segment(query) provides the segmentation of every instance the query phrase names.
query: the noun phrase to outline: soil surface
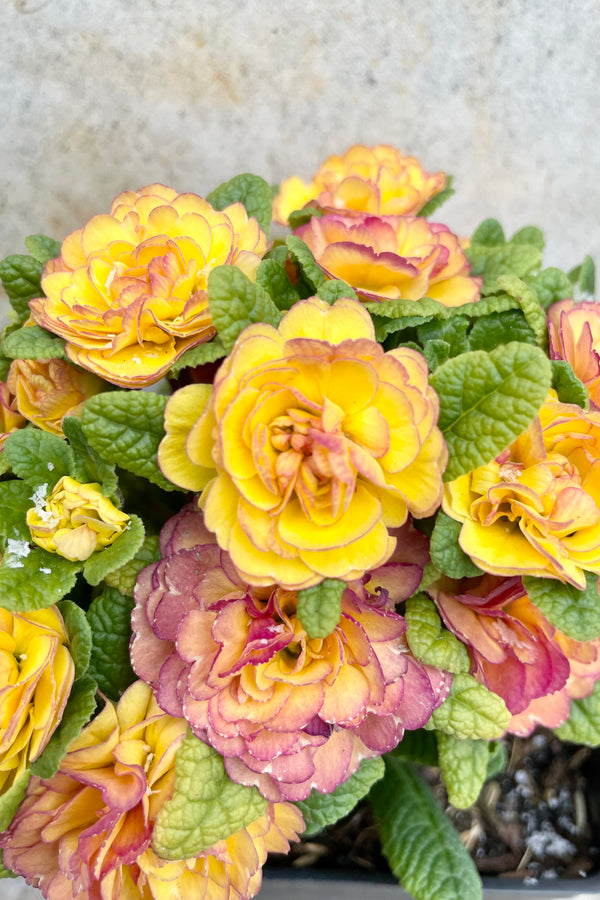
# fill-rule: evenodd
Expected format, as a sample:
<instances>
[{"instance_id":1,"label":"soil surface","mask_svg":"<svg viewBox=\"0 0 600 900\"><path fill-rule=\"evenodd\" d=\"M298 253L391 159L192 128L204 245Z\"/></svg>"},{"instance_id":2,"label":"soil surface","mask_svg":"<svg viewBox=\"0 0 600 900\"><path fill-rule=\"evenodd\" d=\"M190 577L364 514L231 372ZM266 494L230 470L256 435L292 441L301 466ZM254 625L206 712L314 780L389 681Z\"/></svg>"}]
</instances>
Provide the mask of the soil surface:
<instances>
[{"instance_id":1,"label":"soil surface","mask_svg":"<svg viewBox=\"0 0 600 900\"><path fill-rule=\"evenodd\" d=\"M477 803L466 810L458 810L448 804L444 786L436 769L422 768L422 773L434 790L471 854L482 876L500 875L520 879L532 884L541 879L586 877L600 869L600 748L592 749L562 743L549 732L542 731L526 739L505 740L508 762L505 770L485 784ZM293 846L289 856L272 858L269 867L310 867L337 872L390 874L387 863L381 852L377 825L368 803L363 801L346 817L324 831Z\"/></svg>"}]
</instances>

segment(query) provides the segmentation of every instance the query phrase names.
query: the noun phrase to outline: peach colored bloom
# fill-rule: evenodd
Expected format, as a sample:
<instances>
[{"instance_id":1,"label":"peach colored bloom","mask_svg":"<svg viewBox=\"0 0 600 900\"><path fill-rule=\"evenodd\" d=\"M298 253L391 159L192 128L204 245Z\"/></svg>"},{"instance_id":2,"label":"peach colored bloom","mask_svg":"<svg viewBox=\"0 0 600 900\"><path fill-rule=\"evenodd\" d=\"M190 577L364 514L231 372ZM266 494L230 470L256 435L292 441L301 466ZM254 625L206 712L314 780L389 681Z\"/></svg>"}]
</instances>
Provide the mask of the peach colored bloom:
<instances>
[{"instance_id":1,"label":"peach colored bloom","mask_svg":"<svg viewBox=\"0 0 600 900\"><path fill-rule=\"evenodd\" d=\"M68 639L63 619L55 605L45 609L26 613L14 613L0 607L0 792L5 792L41 753L60 722L74 680L74 664L68 649Z\"/></svg>"},{"instance_id":2,"label":"peach colored bloom","mask_svg":"<svg viewBox=\"0 0 600 900\"><path fill-rule=\"evenodd\" d=\"M259 323L245 329L215 377L214 390L205 385L190 385L173 394L167 405L165 419L167 435L159 449L159 462L167 478L191 490L205 489L201 498L207 524L249 584L302 588L329 577L351 580L386 561L396 544L389 530L403 525L409 513L420 518L432 514L440 503L447 448L437 425L439 400L428 383L426 362L420 354L405 347L387 352L375 341L372 320L360 302L343 298L330 306L316 297L297 303L282 319L278 329Z\"/></svg>"},{"instance_id":3,"label":"peach colored bloom","mask_svg":"<svg viewBox=\"0 0 600 900\"><path fill-rule=\"evenodd\" d=\"M570 363L575 373L589 391L590 403L593 409L600 409L600 303L593 301L586 301L575 303L571 298L553 304L548 310L549 350L551 359L563 359Z\"/></svg>"},{"instance_id":4,"label":"peach colored bloom","mask_svg":"<svg viewBox=\"0 0 600 900\"><path fill-rule=\"evenodd\" d=\"M417 213L430 199L444 189L446 182L445 173L439 172L432 175L426 172L415 158L404 156L392 146L380 145L371 148L361 145L354 145L342 156L332 155L323 164L308 184L294 176L284 181L274 202L273 211L274 220L286 225L290 213L308 204L330 211L343 211L349 214L365 212L376 215L401 215Z\"/></svg>"},{"instance_id":5,"label":"peach colored bloom","mask_svg":"<svg viewBox=\"0 0 600 900\"><path fill-rule=\"evenodd\" d=\"M14 431L25 426L28 422L17 409L16 398L6 383L0 381L0 451L2 450L7 437Z\"/></svg>"},{"instance_id":6,"label":"peach colored bloom","mask_svg":"<svg viewBox=\"0 0 600 900\"><path fill-rule=\"evenodd\" d=\"M121 194L113 201L110 214L94 216L87 225L69 235L63 243L60 257L47 263L41 283L47 297L31 300L30 307L36 323L66 339L69 359L116 385L139 387L158 381L185 351L212 338L215 333L209 312L206 288L209 272L217 265L231 263L252 277L268 244L255 219L249 219L242 204L236 202L220 212L194 193L181 194L158 183Z\"/></svg>"},{"instance_id":7,"label":"peach colored bloom","mask_svg":"<svg viewBox=\"0 0 600 900\"><path fill-rule=\"evenodd\" d=\"M303 825L299 811L285 803L270 805L265 814L245 828L201 853L197 858L168 861L160 859L151 848L152 826L162 806L173 795L175 755L186 733L186 722L161 713L148 686L138 681L125 692L117 705L109 703L71 744L55 776L47 780L33 777L18 813L0 841L5 864L41 890L46 900L165 900L168 896L201 900L235 900L254 896L261 884L261 868L270 849L286 850Z\"/></svg>"},{"instance_id":8,"label":"peach colored bloom","mask_svg":"<svg viewBox=\"0 0 600 900\"><path fill-rule=\"evenodd\" d=\"M78 415L85 400L104 389L105 383L99 378L91 373L82 371L65 360L55 359L23 360L19 359L12 361L8 374L7 385L16 398L16 406L21 415L41 429L62 436L62 420L67 416Z\"/></svg>"},{"instance_id":9,"label":"peach colored bloom","mask_svg":"<svg viewBox=\"0 0 600 900\"><path fill-rule=\"evenodd\" d=\"M101 486L95 483L83 484L65 475L57 483L45 501L41 499L27 512L26 521L33 541L47 551L56 553L70 560L85 561L94 552L112 544L125 530L130 517L116 508L110 500L102 495Z\"/></svg>"},{"instance_id":10,"label":"peach colored bloom","mask_svg":"<svg viewBox=\"0 0 600 900\"><path fill-rule=\"evenodd\" d=\"M577 405L559 403L553 391L530 427L495 460L447 484L443 505L447 514L463 523L459 539L460 546L482 570L500 575L527 574L558 579L582 590L585 586L585 571L600 573L600 412L585 412Z\"/></svg>"},{"instance_id":11,"label":"peach colored bloom","mask_svg":"<svg viewBox=\"0 0 600 900\"><path fill-rule=\"evenodd\" d=\"M449 307L479 300L481 278L469 277L470 266L457 238L446 226L429 222L420 217L359 215L352 217L337 215L327 215L320 218L314 217L305 225L296 230L295 234L308 244L318 264L327 277L340 279L349 283L363 300L407 299L414 300L427 296Z\"/></svg>"},{"instance_id":12,"label":"peach colored bloom","mask_svg":"<svg viewBox=\"0 0 600 900\"><path fill-rule=\"evenodd\" d=\"M268 798L304 799L313 788L328 793L355 771L361 759L379 755L396 747L406 729L421 728L448 694L451 676L417 662L407 648L404 620L394 608L417 589L428 554L425 536L404 526L395 556L384 566L348 586L342 597L342 617L334 632L324 639L309 638L297 617L297 593L275 586L254 589L246 584L204 526L200 513L190 505L166 524L159 538L163 560L146 567L136 582L131 655L134 670L156 690L159 705L172 715L185 716L197 736L211 744L225 757L226 768L234 780L257 785Z\"/></svg>"}]
</instances>

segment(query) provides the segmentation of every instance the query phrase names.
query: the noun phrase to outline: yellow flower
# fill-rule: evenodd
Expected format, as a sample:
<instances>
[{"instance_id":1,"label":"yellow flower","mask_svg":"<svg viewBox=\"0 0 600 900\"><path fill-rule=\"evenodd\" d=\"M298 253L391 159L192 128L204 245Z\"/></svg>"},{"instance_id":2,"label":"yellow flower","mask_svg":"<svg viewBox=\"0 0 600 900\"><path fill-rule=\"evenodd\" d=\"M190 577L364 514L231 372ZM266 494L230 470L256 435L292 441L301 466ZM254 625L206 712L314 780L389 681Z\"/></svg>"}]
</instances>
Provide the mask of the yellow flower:
<instances>
[{"instance_id":1,"label":"yellow flower","mask_svg":"<svg viewBox=\"0 0 600 900\"><path fill-rule=\"evenodd\" d=\"M63 243L60 257L47 263L41 283L47 297L32 300L30 306L35 322L67 340L67 354L72 361L117 385L139 387L158 381L185 351L212 338L215 333L208 307L206 288L209 272L219 264L234 264L252 278L267 247L266 238L255 219L248 219L244 205L235 202L220 213L196 194L182 194L156 183L135 192L124 192L114 200L110 214L94 216L87 225L69 235Z\"/></svg>"},{"instance_id":2,"label":"yellow flower","mask_svg":"<svg viewBox=\"0 0 600 900\"><path fill-rule=\"evenodd\" d=\"M295 176L284 181L274 202L273 213L275 221L286 224L290 214L309 203L327 211L342 211L350 215L356 211L377 215L404 215L417 213L430 199L445 188L446 178L443 172L428 174L415 158L404 156L392 146L380 145L371 148L361 145L354 145L342 156L332 155L323 164L308 184Z\"/></svg>"},{"instance_id":3,"label":"yellow flower","mask_svg":"<svg viewBox=\"0 0 600 900\"><path fill-rule=\"evenodd\" d=\"M396 542L389 530L402 526L409 513L418 517L432 515L440 502L447 449L437 425L439 400L428 382L426 361L415 351L404 347L386 352L375 340L372 319L359 301L342 298L331 307L317 297L298 302L283 318L277 329L261 323L245 328L216 376L213 392L205 385L190 385L174 394L167 405L165 420L167 434L159 449L159 462L166 476L186 489L204 490L201 499L207 525L249 584L302 588L332 577L351 580L382 564L391 554Z\"/></svg>"},{"instance_id":4,"label":"yellow flower","mask_svg":"<svg viewBox=\"0 0 600 900\"><path fill-rule=\"evenodd\" d=\"M582 590L585 586L585 570L600 574L600 412L585 412L576 405L559 403L553 390L529 428L495 460L449 483L446 487L443 507L447 514L463 523L459 539L460 546L482 570L498 575L533 575L558 579Z\"/></svg>"},{"instance_id":5,"label":"yellow flower","mask_svg":"<svg viewBox=\"0 0 600 900\"><path fill-rule=\"evenodd\" d=\"M45 609L24 614L14 613L0 607L0 792L6 791L40 754L45 747L61 719L74 680L74 663L67 648L68 638L61 614L54 605Z\"/></svg>"},{"instance_id":6,"label":"yellow flower","mask_svg":"<svg viewBox=\"0 0 600 900\"><path fill-rule=\"evenodd\" d=\"M0 450L2 450L5 442L10 433L26 425L26 420L18 411L14 394L5 382L0 382Z\"/></svg>"},{"instance_id":7,"label":"yellow flower","mask_svg":"<svg viewBox=\"0 0 600 900\"><path fill-rule=\"evenodd\" d=\"M8 373L7 384L16 397L16 406L21 415L41 429L62 436L62 420L67 416L78 415L82 406L86 399L102 390L105 385L100 378L90 373L81 371L67 361L58 359L47 359L31 360L17 359L12 362Z\"/></svg>"},{"instance_id":8,"label":"yellow flower","mask_svg":"<svg viewBox=\"0 0 600 900\"><path fill-rule=\"evenodd\" d=\"M32 498L36 505L28 510L26 520L33 541L45 550L57 553L67 559L83 561L89 558L92 553L113 543L126 529L130 517L119 510L102 494L100 484L83 484L66 475L57 483L48 497L42 496L43 492L38 489Z\"/></svg>"}]
</instances>

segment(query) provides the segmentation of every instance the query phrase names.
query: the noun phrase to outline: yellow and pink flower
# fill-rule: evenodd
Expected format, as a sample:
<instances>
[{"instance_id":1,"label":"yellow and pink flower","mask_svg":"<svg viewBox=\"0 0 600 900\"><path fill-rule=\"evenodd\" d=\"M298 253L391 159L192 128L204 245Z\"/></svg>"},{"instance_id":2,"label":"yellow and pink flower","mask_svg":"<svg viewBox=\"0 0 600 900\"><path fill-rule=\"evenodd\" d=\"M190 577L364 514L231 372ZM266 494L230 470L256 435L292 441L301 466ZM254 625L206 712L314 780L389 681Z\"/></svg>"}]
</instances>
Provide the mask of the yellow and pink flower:
<instances>
[{"instance_id":1,"label":"yellow and pink flower","mask_svg":"<svg viewBox=\"0 0 600 900\"><path fill-rule=\"evenodd\" d=\"M404 156L392 146L380 145L371 148L361 145L354 145L342 156L332 155L323 164L308 184L296 176L284 180L274 201L273 214L275 221L286 224L290 214L308 204L329 211L342 211L349 214L366 212L375 215L407 215L419 212L431 198L444 189L447 180L443 172L428 174L415 158Z\"/></svg>"},{"instance_id":2,"label":"yellow and pink flower","mask_svg":"<svg viewBox=\"0 0 600 900\"><path fill-rule=\"evenodd\" d=\"M23 415L18 411L16 397L5 382L0 382L0 451L2 450L9 434L27 425L27 421Z\"/></svg>"},{"instance_id":3,"label":"yellow and pink flower","mask_svg":"<svg viewBox=\"0 0 600 900\"><path fill-rule=\"evenodd\" d=\"M69 640L61 614L55 605L45 609L23 613L12 612L0 606L0 793L4 793L41 753L59 724L74 680L74 664L68 648Z\"/></svg>"},{"instance_id":4,"label":"yellow and pink flower","mask_svg":"<svg viewBox=\"0 0 600 900\"><path fill-rule=\"evenodd\" d=\"M461 547L483 571L499 575L531 575L558 579L581 589L585 588L585 571L600 574L600 412L588 412L575 405L559 403L553 391L528 429L493 461L447 484L443 505L445 513L462 523L459 541Z\"/></svg>"},{"instance_id":5,"label":"yellow and pink flower","mask_svg":"<svg viewBox=\"0 0 600 900\"><path fill-rule=\"evenodd\" d=\"M375 340L373 322L361 303L343 297L331 307L317 297L297 303L282 319L277 329L262 323L245 328L215 378L214 387L192 384L175 393L167 404L165 418L166 436L159 447L158 462L169 480L191 490L204 490L201 499L208 529L215 532L219 545L228 551L244 579L255 585L279 584L292 589L315 585L325 578L352 580L387 561L396 542L390 530L403 525L409 513L419 518L432 514L440 504L447 447L437 426L439 401L428 381L427 363L419 353L406 347L386 352Z\"/></svg>"},{"instance_id":6,"label":"yellow and pink flower","mask_svg":"<svg viewBox=\"0 0 600 900\"><path fill-rule=\"evenodd\" d=\"M407 649L404 619L395 612L395 604L407 598L418 586L428 554L426 538L406 525L398 540L396 555L385 566L348 585L342 597L342 618L333 632L325 639L309 638L297 615L297 593L275 586L252 588L240 577L227 554L218 547L196 508L189 506L168 522L160 535L162 560L146 568L137 579L133 617L132 663L138 675L151 684L164 711L187 718L195 734L223 754L230 778L245 784L256 784L267 798L305 799L313 788L328 793L355 771L360 761L394 749L406 730L422 727L448 694L451 676L418 662Z\"/></svg>"},{"instance_id":7,"label":"yellow and pink flower","mask_svg":"<svg viewBox=\"0 0 600 900\"><path fill-rule=\"evenodd\" d=\"M550 359L561 359L569 362L575 373L587 388L592 409L600 410L600 303L593 301L584 301L576 303L571 298L553 304L548 310L549 349Z\"/></svg>"},{"instance_id":8,"label":"yellow and pink flower","mask_svg":"<svg viewBox=\"0 0 600 900\"><path fill-rule=\"evenodd\" d=\"M432 223L420 217L359 215L352 217L341 215L327 215L320 218L314 217L295 232L310 248L319 266L327 277L346 281L363 300L378 301L389 299L417 300L426 296L452 307L479 300L481 279L469 276L470 266L457 237L445 225Z\"/></svg>"},{"instance_id":9,"label":"yellow and pink flower","mask_svg":"<svg viewBox=\"0 0 600 900\"><path fill-rule=\"evenodd\" d=\"M249 219L242 203L235 203L220 212L194 193L180 194L162 184L153 184L136 191L123 192L113 202L110 214L94 216L87 225L69 235L62 244L60 257L47 263L41 283L46 296L29 302L35 322L65 339L70 360L112 383L127 387L140 387L158 381L185 351L212 338L216 333L209 313L206 287L209 273L216 265L231 264L253 277L267 246L267 239L254 218Z\"/></svg>"},{"instance_id":10,"label":"yellow and pink flower","mask_svg":"<svg viewBox=\"0 0 600 900\"><path fill-rule=\"evenodd\" d=\"M173 793L175 756L186 734L187 722L164 714L157 706L149 686L137 681L124 693L117 706L110 702L71 744L55 776L47 780L33 777L22 805L7 832L0 840L5 865L42 891L47 900L164 900L168 897L226 900L254 897L260 887L262 866L269 850L286 851L304 825L299 811L287 803L270 803L265 814L245 828L193 858L171 861L160 859L151 848L153 824L161 808Z\"/></svg>"}]
</instances>

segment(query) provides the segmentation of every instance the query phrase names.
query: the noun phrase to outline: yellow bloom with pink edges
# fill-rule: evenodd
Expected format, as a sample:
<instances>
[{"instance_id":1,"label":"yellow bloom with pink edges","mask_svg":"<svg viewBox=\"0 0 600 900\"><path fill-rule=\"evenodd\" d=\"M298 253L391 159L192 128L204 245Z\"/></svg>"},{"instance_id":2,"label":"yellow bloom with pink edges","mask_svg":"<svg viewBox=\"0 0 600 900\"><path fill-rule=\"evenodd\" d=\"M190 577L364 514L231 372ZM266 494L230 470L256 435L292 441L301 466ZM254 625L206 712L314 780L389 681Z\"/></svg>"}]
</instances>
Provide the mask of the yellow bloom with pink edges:
<instances>
[{"instance_id":1,"label":"yellow bloom with pink edges","mask_svg":"<svg viewBox=\"0 0 600 900\"><path fill-rule=\"evenodd\" d=\"M28 422L23 415L17 410L16 397L5 382L0 382L0 451L2 450L8 436L14 431L25 426Z\"/></svg>"},{"instance_id":2,"label":"yellow bloom with pink edges","mask_svg":"<svg viewBox=\"0 0 600 900\"><path fill-rule=\"evenodd\" d=\"M70 745L57 773L47 781L34 776L18 813L0 841L5 865L42 891L47 900L165 900L178 897L199 900L238 900L253 897L260 888L263 863L269 850L285 852L304 825L299 810L287 803L270 803L265 813L251 824L192 858L170 861L159 858L151 847L153 825L163 805L172 795L175 778L175 756L186 734L187 722L161 712L149 687L138 680L123 695L118 704L109 703Z\"/></svg>"},{"instance_id":3,"label":"yellow bloom with pink edges","mask_svg":"<svg viewBox=\"0 0 600 900\"><path fill-rule=\"evenodd\" d=\"M600 574L600 412L586 412L576 405L559 403L553 390L529 428L496 459L446 485L443 507L447 514L462 523L459 539L460 546L482 570L499 575L531 575L554 578L584 590L586 571Z\"/></svg>"},{"instance_id":4,"label":"yellow bloom with pink edges","mask_svg":"<svg viewBox=\"0 0 600 900\"><path fill-rule=\"evenodd\" d=\"M402 526L409 513L420 518L432 514L440 504L447 449L437 423L440 402L428 382L427 363L418 352L404 347L386 352L375 340L373 322L361 303L344 297L331 306L316 297L296 303L276 327L259 323L244 329L216 376L213 389L206 385L189 385L172 395L165 412L166 435L159 448L159 464L167 477L190 490L204 489L201 499L206 524L249 584L304 588L327 578L354 579L388 560L396 543L390 530Z\"/></svg>"},{"instance_id":5,"label":"yellow bloom with pink edges","mask_svg":"<svg viewBox=\"0 0 600 900\"><path fill-rule=\"evenodd\" d=\"M57 483L48 497L34 495L36 505L28 510L26 520L32 539L37 545L50 552L56 553L72 561L85 561L94 552L110 545L125 531L130 517L115 507L111 501L102 495L100 485L95 483L83 484L68 476L64 476Z\"/></svg>"},{"instance_id":6,"label":"yellow bloom with pink edges","mask_svg":"<svg viewBox=\"0 0 600 900\"><path fill-rule=\"evenodd\" d=\"M70 360L112 383L127 387L140 387L158 381L185 351L215 336L208 306L206 287L210 271L220 264L232 264L252 278L267 247L267 239L254 218L249 219L242 203L234 203L222 211L215 210L207 201L192 193L181 194L161 184L153 184L136 191L123 192L113 202L110 214L96 215L84 226L66 237L59 257L46 265L41 283L46 296L29 302L34 322L65 339Z\"/></svg>"},{"instance_id":7,"label":"yellow bloom with pink edges","mask_svg":"<svg viewBox=\"0 0 600 900\"><path fill-rule=\"evenodd\" d=\"M326 160L308 183L295 176L284 180L274 201L273 214L275 221L286 224L290 214L308 204L330 211L342 211L349 214L365 212L376 215L403 215L418 213L431 198L443 190L446 184L446 175L442 172L428 174L415 158L403 155L393 147L386 145L370 147L355 144L343 156L333 155Z\"/></svg>"},{"instance_id":8,"label":"yellow bloom with pink edges","mask_svg":"<svg viewBox=\"0 0 600 900\"><path fill-rule=\"evenodd\" d=\"M0 606L0 793L4 793L42 752L60 722L74 679L74 664L68 649L68 637L62 616L55 605L45 609L18 614Z\"/></svg>"},{"instance_id":9,"label":"yellow bloom with pink edges","mask_svg":"<svg viewBox=\"0 0 600 900\"><path fill-rule=\"evenodd\" d=\"M549 353L551 359L563 359L570 363L575 373L587 388L592 409L600 409L600 303L593 301L584 301L576 303L571 299L565 299L554 304L548 309Z\"/></svg>"},{"instance_id":10,"label":"yellow bloom with pink edges","mask_svg":"<svg viewBox=\"0 0 600 900\"><path fill-rule=\"evenodd\" d=\"M78 415L85 400L104 389L105 385L96 375L80 370L65 360L57 359L45 359L31 360L17 359L11 363L6 383L15 396L17 409L28 421L53 434L62 435L62 421L67 416Z\"/></svg>"}]
</instances>

